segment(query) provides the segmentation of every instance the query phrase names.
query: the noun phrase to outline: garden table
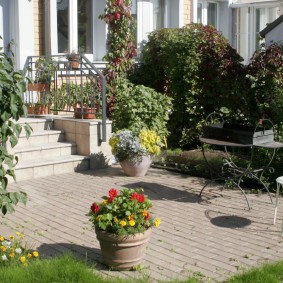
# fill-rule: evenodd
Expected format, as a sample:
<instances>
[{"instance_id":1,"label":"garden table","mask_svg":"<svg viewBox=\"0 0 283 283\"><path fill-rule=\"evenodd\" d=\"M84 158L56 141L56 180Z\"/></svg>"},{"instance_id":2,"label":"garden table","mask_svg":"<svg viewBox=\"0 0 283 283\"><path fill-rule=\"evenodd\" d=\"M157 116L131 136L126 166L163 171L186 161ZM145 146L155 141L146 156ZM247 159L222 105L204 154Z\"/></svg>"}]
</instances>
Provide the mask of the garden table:
<instances>
[{"instance_id":1,"label":"garden table","mask_svg":"<svg viewBox=\"0 0 283 283\"><path fill-rule=\"evenodd\" d=\"M263 177L265 172L274 172L274 169L270 166L275 156L278 149L283 147L283 143L274 141L273 126L270 120L264 119L251 131L251 127L225 125L225 122L221 117L222 121L220 124L213 124L204 129L204 135L200 137L200 141L202 144L202 153L211 174L211 180L208 180L201 190L200 194L200 198L205 188L213 181L225 181L223 188L231 186L238 188L245 197L249 211L251 208L249 201L241 185L242 181L246 178L257 180L267 192L272 204L273 202L268 186ZM213 166L206 156L206 145L210 145L220 147L224 155L222 159L222 163L221 170L215 166ZM269 155L267 155L267 162L259 168L255 168L252 166L255 156L255 148L264 148L269 151ZM240 148L244 149L245 155L243 156L233 154L235 148ZM261 126L268 123L272 127L266 130L266 126ZM208 116L206 122L211 115L216 115L213 113Z\"/></svg>"}]
</instances>

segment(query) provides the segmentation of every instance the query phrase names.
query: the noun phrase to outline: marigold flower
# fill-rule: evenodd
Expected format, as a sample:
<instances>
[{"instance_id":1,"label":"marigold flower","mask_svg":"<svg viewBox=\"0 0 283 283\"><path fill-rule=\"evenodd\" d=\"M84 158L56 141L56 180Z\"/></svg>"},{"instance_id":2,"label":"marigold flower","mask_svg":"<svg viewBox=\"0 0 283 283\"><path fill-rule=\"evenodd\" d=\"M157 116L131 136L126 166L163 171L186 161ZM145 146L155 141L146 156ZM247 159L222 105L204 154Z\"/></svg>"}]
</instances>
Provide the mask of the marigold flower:
<instances>
[{"instance_id":1,"label":"marigold flower","mask_svg":"<svg viewBox=\"0 0 283 283\"><path fill-rule=\"evenodd\" d=\"M38 251L33 251L35 252L32 252L33 257L38 257L39 255Z\"/></svg>"},{"instance_id":2,"label":"marigold flower","mask_svg":"<svg viewBox=\"0 0 283 283\"><path fill-rule=\"evenodd\" d=\"M128 218L129 221L134 219L133 215L129 215Z\"/></svg>"},{"instance_id":3,"label":"marigold flower","mask_svg":"<svg viewBox=\"0 0 283 283\"><path fill-rule=\"evenodd\" d=\"M159 218L156 218L154 222L155 227L158 227L160 225L161 221Z\"/></svg>"},{"instance_id":4,"label":"marigold flower","mask_svg":"<svg viewBox=\"0 0 283 283\"><path fill-rule=\"evenodd\" d=\"M16 257L15 256L15 253L13 252L12 252L8 255L12 258Z\"/></svg>"},{"instance_id":5,"label":"marigold flower","mask_svg":"<svg viewBox=\"0 0 283 283\"><path fill-rule=\"evenodd\" d=\"M6 252L7 248L6 247L2 245L1 247L0 245L0 251L5 252Z\"/></svg>"},{"instance_id":6,"label":"marigold flower","mask_svg":"<svg viewBox=\"0 0 283 283\"><path fill-rule=\"evenodd\" d=\"M0 236L0 240L2 243L5 239L3 236Z\"/></svg>"},{"instance_id":7,"label":"marigold flower","mask_svg":"<svg viewBox=\"0 0 283 283\"><path fill-rule=\"evenodd\" d=\"M24 263L26 261L26 257L25 256L21 256L23 257L19 257L21 258L19 259L21 263Z\"/></svg>"},{"instance_id":8,"label":"marigold flower","mask_svg":"<svg viewBox=\"0 0 283 283\"><path fill-rule=\"evenodd\" d=\"M130 220L129 223L130 226L135 226L135 221L134 220Z\"/></svg>"},{"instance_id":9,"label":"marigold flower","mask_svg":"<svg viewBox=\"0 0 283 283\"><path fill-rule=\"evenodd\" d=\"M126 226L127 222L126 224L126 221L122 220L121 222L120 220L120 224L122 227Z\"/></svg>"},{"instance_id":10,"label":"marigold flower","mask_svg":"<svg viewBox=\"0 0 283 283\"><path fill-rule=\"evenodd\" d=\"M99 204L98 206L95 202L91 205L91 209L93 213L98 213L100 209Z\"/></svg>"}]
</instances>

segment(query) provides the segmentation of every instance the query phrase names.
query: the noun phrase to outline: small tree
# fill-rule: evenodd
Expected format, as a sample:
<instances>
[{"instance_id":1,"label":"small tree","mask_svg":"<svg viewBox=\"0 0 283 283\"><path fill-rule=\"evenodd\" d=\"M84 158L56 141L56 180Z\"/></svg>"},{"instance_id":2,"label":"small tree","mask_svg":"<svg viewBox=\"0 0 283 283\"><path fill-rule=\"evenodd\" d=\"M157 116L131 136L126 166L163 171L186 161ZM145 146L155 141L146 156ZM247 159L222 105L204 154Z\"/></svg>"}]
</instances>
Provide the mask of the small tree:
<instances>
[{"instance_id":1,"label":"small tree","mask_svg":"<svg viewBox=\"0 0 283 283\"><path fill-rule=\"evenodd\" d=\"M0 127L0 201L0 207L1 211L4 215L8 212L12 213L14 211L14 207L19 201L26 204L26 193L22 192L8 192L7 188L8 184L8 175L15 179L15 174L14 169L18 159L7 152L6 144L8 141L13 148L18 142L18 138L22 129L21 125L14 122L20 120L18 119L26 113L26 108L23 103L22 96L26 89L25 88L24 75L19 71L15 71L13 60L8 55L3 52L1 47L0 52ZM29 125L25 125L25 129L28 136L31 132Z\"/></svg>"}]
</instances>

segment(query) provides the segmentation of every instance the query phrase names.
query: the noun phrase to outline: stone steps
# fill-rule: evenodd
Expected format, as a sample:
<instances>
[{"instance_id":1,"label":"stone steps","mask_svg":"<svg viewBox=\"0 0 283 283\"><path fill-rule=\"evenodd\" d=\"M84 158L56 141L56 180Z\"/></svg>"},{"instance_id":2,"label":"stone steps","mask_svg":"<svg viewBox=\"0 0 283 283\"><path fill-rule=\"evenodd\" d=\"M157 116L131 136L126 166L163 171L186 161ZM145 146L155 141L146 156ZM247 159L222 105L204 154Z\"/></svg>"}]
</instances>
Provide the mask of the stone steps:
<instances>
[{"instance_id":1,"label":"stone steps","mask_svg":"<svg viewBox=\"0 0 283 283\"><path fill-rule=\"evenodd\" d=\"M27 123L34 129L31 135L27 140L24 130L22 132L20 136L19 141L15 148L11 148L7 143L7 147L10 152L18 156L19 161L16 167L15 174L16 172L16 180L19 181L65 173L88 170L90 166L89 156L77 155L77 146L75 142L65 142L65 134L64 130L54 130L54 122L52 118L23 118L18 121L22 125Z\"/></svg>"}]
</instances>

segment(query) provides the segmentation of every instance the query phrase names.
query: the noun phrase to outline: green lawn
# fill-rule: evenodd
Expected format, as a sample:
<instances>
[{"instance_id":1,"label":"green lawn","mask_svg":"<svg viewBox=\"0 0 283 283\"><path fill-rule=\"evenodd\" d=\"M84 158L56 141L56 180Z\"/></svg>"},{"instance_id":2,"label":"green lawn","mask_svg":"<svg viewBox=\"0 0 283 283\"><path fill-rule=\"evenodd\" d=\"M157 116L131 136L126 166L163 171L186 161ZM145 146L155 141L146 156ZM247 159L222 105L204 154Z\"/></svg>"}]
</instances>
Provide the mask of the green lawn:
<instances>
[{"instance_id":1,"label":"green lawn","mask_svg":"<svg viewBox=\"0 0 283 283\"><path fill-rule=\"evenodd\" d=\"M103 277L95 271L95 266L91 266L84 262L76 259L70 255L66 255L53 259L36 260L26 267L17 265L5 266L0 266L0 282L3 283L132 283L150 283L151 281L149 277L143 272L140 273L139 279L124 279L120 277L110 278ZM259 268L253 269L240 275L234 276L224 282L227 283L276 283L283 282L283 261L273 264L266 264ZM166 283L189 283L212 282L214 281L207 278L195 276L196 277L181 281L177 280L170 281L166 281Z\"/></svg>"}]
</instances>

